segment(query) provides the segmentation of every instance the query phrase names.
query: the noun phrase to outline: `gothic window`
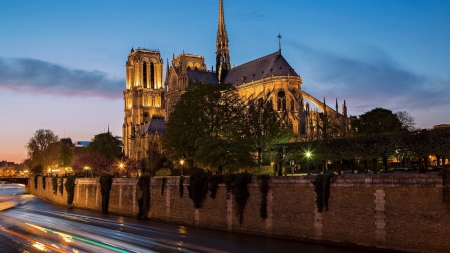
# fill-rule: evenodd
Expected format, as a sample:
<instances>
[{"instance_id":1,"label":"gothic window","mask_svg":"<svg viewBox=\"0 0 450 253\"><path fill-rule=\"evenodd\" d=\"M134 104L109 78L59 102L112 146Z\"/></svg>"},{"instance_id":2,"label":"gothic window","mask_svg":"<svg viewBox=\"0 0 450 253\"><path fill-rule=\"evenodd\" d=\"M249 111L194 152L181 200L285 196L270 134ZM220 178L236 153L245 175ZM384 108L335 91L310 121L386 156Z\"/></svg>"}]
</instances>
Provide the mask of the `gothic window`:
<instances>
[{"instance_id":1,"label":"gothic window","mask_svg":"<svg viewBox=\"0 0 450 253\"><path fill-rule=\"evenodd\" d=\"M152 97L152 102L151 106L154 107L155 107L155 99L156 98Z\"/></svg>"},{"instance_id":2,"label":"gothic window","mask_svg":"<svg viewBox=\"0 0 450 253\"><path fill-rule=\"evenodd\" d=\"M149 100L149 96L147 95L146 95L144 100L144 104L145 106L149 106L150 104Z\"/></svg>"},{"instance_id":3,"label":"gothic window","mask_svg":"<svg viewBox=\"0 0 450 253\"><path fill-rule=\"evenodd\" d=\"M295 111L295 107L294 100L292 97L290 101L291 107L290 105L291 109L289 110L294 111Z\"/></svg>"},{"instance_id":4,"label":"gothic window","mask_svg":"<svg viewBox=\"0 0 450 253\"><path fill-rule=\"evenodd\" d=\"M278 111L286 111L286 99L285 92L281 90L281 91L278 92L277 97L277 107Z\"/></svg>"},{"instance_id":5,"label":"gothic window","mask_svg":"<svg viewBox=\"0 0 450 253\"><path fill-rule=\"evenodd\" d=\"M154 89L155 87L155 70L153 62L151 62L150 65L150 75L151 89Z\"/></svg>"},{"instance_id":6,"label":"gothic window","mask_svg":"<svg viewBox=\"0 0 450 253\"><path fill-rule=\"evenodd\" d=\"M145 61L143 64L143 87L146 88L147 88L147 64Z\"/></svg>"}]
</instances>

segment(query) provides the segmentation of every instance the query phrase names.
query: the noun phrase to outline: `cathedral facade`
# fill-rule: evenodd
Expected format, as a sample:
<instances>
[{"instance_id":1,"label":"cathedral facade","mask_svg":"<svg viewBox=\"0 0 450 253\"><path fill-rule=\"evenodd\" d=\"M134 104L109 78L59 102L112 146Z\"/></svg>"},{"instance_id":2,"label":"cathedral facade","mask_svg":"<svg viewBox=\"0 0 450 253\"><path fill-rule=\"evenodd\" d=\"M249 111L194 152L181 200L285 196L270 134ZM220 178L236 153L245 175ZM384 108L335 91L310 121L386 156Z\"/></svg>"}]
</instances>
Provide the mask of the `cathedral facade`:
<instances>
[{"instance_id":1,"label":"cathedral facade","mask_svg":"<svg viewBox=\"0 0 450 253\"><path fill-rule=\"evenodd\" d=\"M272 101L276 111L288 122L294 135L299 140L319 139L326 135L335 137L347 135L351 129L345 100L340 113L337 98L335 108L330 107L325 102L315 98L302 90L302 78L290 65L283 56L280 48L275 52L232 68L230 64L230 53L228 45L229 41L226 29L223 0L219 0L219 18L216 42L216 64L215 69L207 70L203 56L183 53L177 56L173 56L170 66L167 59L166 75L163 83L163 61L159 51L143 49L131 50L126 63L126 89L124 93L124 110L125 114L122 132L125 156L145 161L146 167L162 154L160 142L161 135L164 134L165 123L183 93L190 83L202 83L217 84L221 83L232 84L243 99L260 98Z\"/></svg>"}]
</instances>

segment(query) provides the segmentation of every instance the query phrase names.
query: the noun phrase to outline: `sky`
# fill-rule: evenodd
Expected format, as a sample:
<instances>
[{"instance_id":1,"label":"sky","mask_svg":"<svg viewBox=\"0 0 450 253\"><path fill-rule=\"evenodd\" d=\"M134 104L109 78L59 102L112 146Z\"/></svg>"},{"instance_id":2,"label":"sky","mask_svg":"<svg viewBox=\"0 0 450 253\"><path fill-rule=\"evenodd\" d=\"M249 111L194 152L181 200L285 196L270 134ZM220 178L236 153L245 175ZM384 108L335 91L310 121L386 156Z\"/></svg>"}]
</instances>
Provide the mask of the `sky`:
<instances>
[{"instance_id":1,"label":"sky","mask_svg":"<svg viewBox=\"0 0 450 253\"><path fill-rule=\"evenodd\" d=\"M38 129L50 129L61 138L70 137L72 141L89 140L108 129L115 135L120 136L124 113L123 91L125 87L125 63L131 48L159 49L164 61L184 52L204 56L208 68L215 64L215 43L218 19L218 0L200 0L192 1L178 0L156 1L132 0L83 0L71 1L49 0L16 0L0 2L0 159L19 163L27 157L25 145ZM450 124L450 14L450 1L418 0L288 0L266 1L256 0L236 1L224 0L225 20L230 43L230 60L236 66L277 51L279 42L276 35L281 34L282 54L303 80L302 89L319 99L326 98L333 106L337 97L340 106L345 98L349 115L360 115L377 107L398 111L406 111L414 117L418 128L430 128L438 124Z\"/></svg>"}]
</instances>

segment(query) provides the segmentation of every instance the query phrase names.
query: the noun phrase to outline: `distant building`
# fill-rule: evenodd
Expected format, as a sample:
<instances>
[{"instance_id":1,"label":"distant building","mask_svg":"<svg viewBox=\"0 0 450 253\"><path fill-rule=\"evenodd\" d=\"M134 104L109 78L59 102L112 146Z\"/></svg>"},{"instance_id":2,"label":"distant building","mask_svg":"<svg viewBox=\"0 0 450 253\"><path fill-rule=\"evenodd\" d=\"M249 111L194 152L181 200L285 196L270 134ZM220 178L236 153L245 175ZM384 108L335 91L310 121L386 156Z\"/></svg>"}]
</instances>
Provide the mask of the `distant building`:
<instances>
[{"instance_id":1,"label":"distant building","mask_svg":"<svg viewBox=\"0 0 450 253\"><path fill-rule=\"evenodd\" d=\"M450 124L439 124L441 125L436 125L432 127L435 129L445 129L450 128Z\"/></svg>"},{"instance_id":2,"label":"distant building","mask_svg":"<svg viewBox=\"0 0 450 253\"><path fill-rule=\"evenodd\" d=\"M60 140L61 144L65 145L69 147L74 147L74 145L71 139L72 138L61 138Z\"/></svg>"},{"instance_id":3,"label":"distant building","mask_svg":"<svg viewBox=\"0 0 450 253\"><path fill-rule=\"evenodd\" d=\"M92 142L90 141L76 141L75 143L75 147L86 147Z\"/></svg>"}]
</instances>

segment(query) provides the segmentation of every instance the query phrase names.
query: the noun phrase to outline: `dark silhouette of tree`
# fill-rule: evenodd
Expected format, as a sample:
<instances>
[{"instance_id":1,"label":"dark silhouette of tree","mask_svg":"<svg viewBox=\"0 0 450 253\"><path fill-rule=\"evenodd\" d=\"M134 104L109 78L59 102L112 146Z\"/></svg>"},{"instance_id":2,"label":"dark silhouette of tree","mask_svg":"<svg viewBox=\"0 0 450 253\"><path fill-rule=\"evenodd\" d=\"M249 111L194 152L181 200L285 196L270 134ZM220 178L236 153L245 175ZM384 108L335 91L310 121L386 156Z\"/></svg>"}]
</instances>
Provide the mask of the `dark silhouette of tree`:
<instances>
[{"instance_id":1,"label":"dark silhouette of tree","mask_svg":"<svg viewBox=\"0 0 450 253\"><path fill-rule=\"evenodd\" d=\"M376 108L359 116L359 118L351 122L351 124L355 134L358 135L364 135L385 133L392 132L406 131L406 130L396 114L392 113L392 111L387 109L380 108Z\"/></svg>"},{"instance_id":2,"label":"dark silhouette of tree","mask_svg":"<svg viewBox=\"0 0 450 253\"><path fill-rule=\"evenodd\" d=\"M113 136L108 130L108 132L95 135L91 142L86 149L87 153L94 153L99 154L109 159L118 159L123 156L122 151L122 143L119 136Z\"/></svg>"},{"instance_id":3,"label":"dark silhouette of tree","mask_svg":"<svg viewBox=\"0 0 450 253\"><path fill-rule=\"evenodd\" d=\"M28 157L31 161L31 167L33 168L34 172L45 171L50 165L57 164L59 155L60 144L58 136L51 130L45 129L39 129L33 135L25 146L28 153Z\"/></svg>"}]
</instances>

